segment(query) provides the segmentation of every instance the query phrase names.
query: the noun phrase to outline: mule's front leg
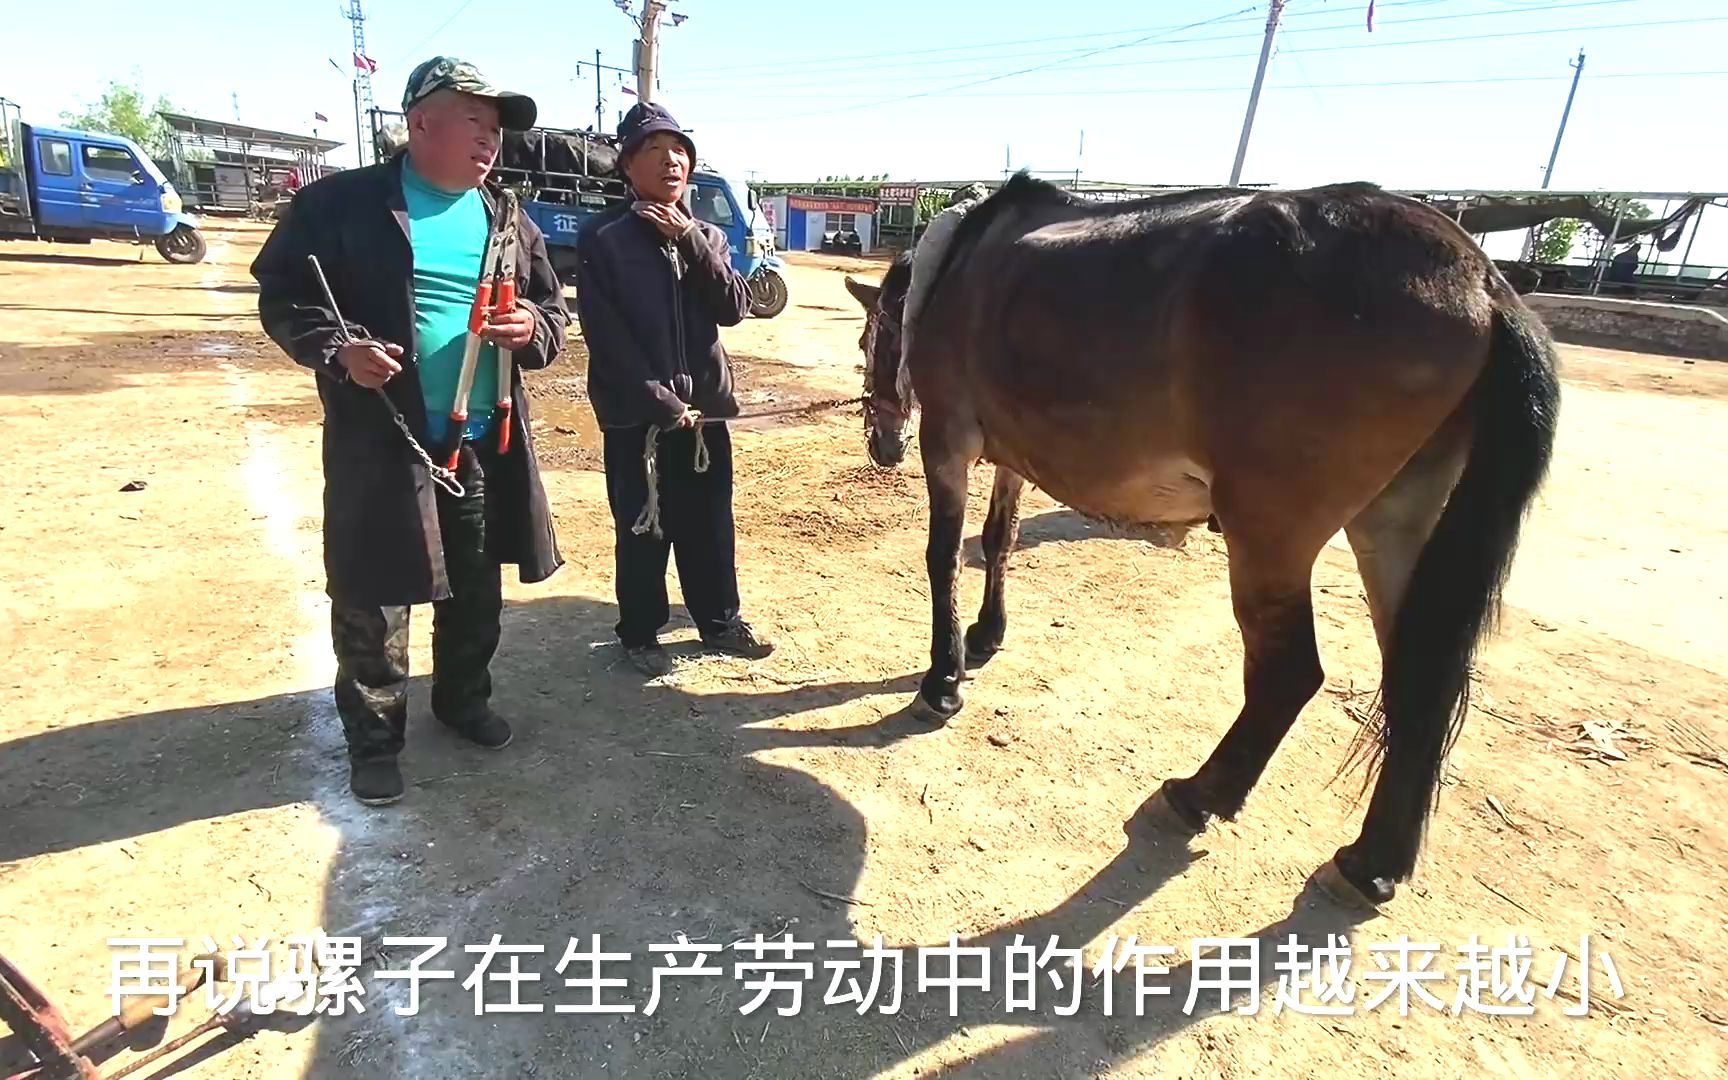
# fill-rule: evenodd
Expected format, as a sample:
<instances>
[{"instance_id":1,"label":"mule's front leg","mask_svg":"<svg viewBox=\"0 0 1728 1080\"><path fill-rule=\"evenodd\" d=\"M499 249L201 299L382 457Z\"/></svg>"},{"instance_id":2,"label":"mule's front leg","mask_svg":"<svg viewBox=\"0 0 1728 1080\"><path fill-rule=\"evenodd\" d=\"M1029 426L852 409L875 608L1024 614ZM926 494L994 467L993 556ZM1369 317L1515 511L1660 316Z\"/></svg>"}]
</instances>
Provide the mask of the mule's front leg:
<instances>
[{"instance_id":1,"label":"mule's front leg","mask_svg":"<svg viewBox=\"0 0 1728 1080\"><path fill-rule=\"evenodd\" d=\"M964 677L964 654L957 603L957 579L968 488L968 457L921 431L922 454L925 466L929 504L929 526L926 556L932 603L931 667L922 681L916 706L930 721L945 722L962 708L960 684Z\"/></svg>"},{"instance_id":2,"label":"mule's front leg","mask_svg":"<svg viewBox=\"0 0 1728 1080\"><path fill-rule=\"evenodd\" d=\"M1000 649L1005 632L1005 575L1007 559L1015 545L1019 522L1019 505L1025 480L1011 470L997 466L992 496L982 538L986 573L986 585L978 621L967 630L965 641L965 661L968 667L982 666Z\"/></svg>"}]
</instances>

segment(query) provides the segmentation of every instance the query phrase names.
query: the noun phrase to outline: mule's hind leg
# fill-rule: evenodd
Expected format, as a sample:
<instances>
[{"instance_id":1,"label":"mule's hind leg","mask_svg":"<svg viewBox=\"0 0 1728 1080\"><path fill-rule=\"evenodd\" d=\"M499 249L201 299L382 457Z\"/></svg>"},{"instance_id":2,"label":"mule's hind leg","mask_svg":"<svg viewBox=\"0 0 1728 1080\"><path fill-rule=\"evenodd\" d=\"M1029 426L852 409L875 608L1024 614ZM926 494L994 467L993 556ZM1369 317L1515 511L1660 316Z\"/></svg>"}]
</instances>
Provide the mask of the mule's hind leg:
<instances>
[{"instance_id":1,"label":"mule's hind leg","mask_svg":"<svg viewBox=\"0 0 1728 1080\"><path fill-rule=\"evenodd\" d=\"M1443 433L1435 438L1404 466L1390 484L1344 528L1356 559L1383 659L1388 651L1395 616L1421 550L1431 534L1462 467L1465 448L1458 436Z\"/></svg>"},{"instance_id":2,"label":"mule's hind leg","mask_svg":"<svg viewBox=\"0 0 1728 1080\"><path fill-rule=\"evenodd\" d=\"M1382 655L1382 672L1392 651L1392 638L1397 616L1418 559L1446 505L1468 451L1462 433L1443 430L1408 463L1393 480L1344 530L1355 554ZM1383 904L1394 896L1394 882L1413 866L1420 837L1424 791L1402 779L1382 777L1376 786L1359 839L1322 872L1321 883L1342 900Z\"/></svg>"},{"instance_id":3,"label":"mule's hind leg","mask_svg":"<svg viewBox=\"0 0 1728 1080\"><path fill-rule=\"evenodd\" d=\"M926 412L920 424L920 443L929 500L929 526L926 555L932 605L931 665L920 686L914 707L931 721L946 721L962 708L960 684L964 676L965 662L956 590L971 463L976 460L983 440L975 428L936 419L933 409Z\"/></svg>"},{"instance_id":4,"label":"mule's hind leg","mask_svg":"<svg viewBox=\"0 0 1728 1080\"><path fill-rule=\"evenodd\" d=\"M1244 703L1238 717L1204 764L1192 777L1167 781L1160 791L1161 798L1181 824L1198 833L1212 815L1233 820L1300 711L1320 689L1324 678L1315 641L1310 585L1312 566L1322 542L1292 542L1292 532L1274 538L1250 534L1224 517L1233 606L1244 644Z\"/></svg>"},{"instance_id":5,"label":"mule's hind leg","mask_svg":"<svg viewBox=\"0 0 1728 1080\"><path fill-rule=\"evenodd\" d=\"M1020 500L1024 485L1023 478L1006 467L997 466L991 500L982 538L985 560L986 584L978 621L968 629L965 639L965 659L968 667L982 666L1000 649L1005 632L1005 573L1007 559L1015 544L1018 532Z\"/></svg>"}]
</instances>

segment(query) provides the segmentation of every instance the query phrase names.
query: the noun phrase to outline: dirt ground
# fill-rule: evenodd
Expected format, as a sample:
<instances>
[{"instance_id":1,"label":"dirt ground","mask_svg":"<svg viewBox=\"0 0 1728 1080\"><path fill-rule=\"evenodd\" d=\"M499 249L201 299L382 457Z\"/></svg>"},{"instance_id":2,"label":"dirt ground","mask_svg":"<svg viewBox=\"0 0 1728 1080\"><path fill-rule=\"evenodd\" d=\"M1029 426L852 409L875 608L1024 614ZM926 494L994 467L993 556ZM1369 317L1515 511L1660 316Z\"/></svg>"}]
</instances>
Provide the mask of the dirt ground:
<instances>
[{"instance_id":1,"label":"dirt ground","mask_svg":"<svg viewBox=\"0 0 1728 1080\"><path fill-rule=\"evenodd\" d=\"M698 657L678 624L679 670L647 686L621 663L611 640L610 529L577 350L531 383L566 568L535 588L509 579L497 698L519 735L501 755L459 745L425 713L431 612L417 609L405 801L370 811L347 796L320 559L319 412L312 382L259 333L248 266L261 228L215 222L209 261L181 268L121 245L0 251L0 422L5 432L0 598L0 949L54 996L78 1029L107 1016L115 937L255 942L374 918L392 935L446 939L415 1015L398 1015L409 946L369 958L362 1013L277 1020L248 1039L223 1038L178 1075L213 1077L685 1077L1140 1076L1658 1077L1728 1075L1728 824L1724 824L1728 527L1720 484L1728 469L1728 368L1661 357L1569 348L1556 470L1532 522L1416 881L1372 920L1336 908L1304 883L1359 824L1358 782L1338 774L1377 677L1377 655L1352 559L1341 544L1325 553L1313 579L1327 686L1305 712L1240 818L1185 844L1139 825L1135 811L1165 777L1191 773L1235 716L1242 676L1221 543L1202 531L1178 551L1112 537L1033 492L1010 576L1008 646L970 685L967 708L948 729L917 733L896 720L928 658L923 486L915 460L894 473L868 466L856 409L737 431L739 558L748 614L782 646L766 663ZM861 314L842 287L842 271L879 275L880 263L796 257L787 313L726 332L751 405L856 395ZM1132 966L1109 988L1089 978L1078 1010L1040 973L1036 1010L1008 1011L1006 965L1014 937L1100 955L1126 938L1175 950L1137 1015ZM1279 944L1345 937L1353 950L1349 1016L1277 1011ZM1534 1016L1452 1015L1471 935L1490 946L1527 935ZM892 1014L827 1003L832 966L878 938L904 950L904 993ZM1197 939L1245 939L1260 952L1240 974L1259 1004L1245 1014L1187 1001ZM779 992L758 1009L735 941L788 934L813 946L800 1009ZM540 1013L478 1013L471 975L492 937L521 947L519 1001ZM1428 992L1401 1016L1376 947L1404 938L1434 950ZM590 966L563 953L591 938L631 959L602 970L626 1015L554 1011L592 998ZM679 937L718 948L711 975L671 976L649 1016L651 972ZM942 990L950 938L991 952L988 989ZM978 469L962 602L973 610L987 469ZM1589 1015L1569 1017L1581 988L1575 960L1550 995L1556 958L1590 946ZM178 1034L208 1010L201 994L139 1036L138 1047ZM492 977L481 988L489 1004L510 1001L512 984Z\"/></svg>"}]
</instances>

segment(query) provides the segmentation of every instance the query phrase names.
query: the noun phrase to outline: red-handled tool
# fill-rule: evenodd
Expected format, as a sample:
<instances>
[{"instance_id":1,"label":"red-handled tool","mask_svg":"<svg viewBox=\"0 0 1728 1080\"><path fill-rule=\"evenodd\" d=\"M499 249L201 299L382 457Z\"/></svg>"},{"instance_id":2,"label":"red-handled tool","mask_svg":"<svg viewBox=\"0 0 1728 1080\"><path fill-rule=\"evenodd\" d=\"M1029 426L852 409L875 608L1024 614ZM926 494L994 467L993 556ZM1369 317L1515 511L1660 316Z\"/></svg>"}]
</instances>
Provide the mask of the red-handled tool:
<instances>
[{"instance_id":1,"label":"red-handled tool","mask_svg":"<svg viewBox=\"0 0 1728 1080\"><path fill-rule=\"evenodd\" d=\"M483 343L482 333L486 326L491 308L492 283L490 278L483 276L477 285L475 298L470 314L467 338L455 396L449 416L450 430L449 438L453 446L445 467L453 471L457 468L460 450L468 418L468 402L475 378L479 351Z\"/></svg>"},{"instance_id":2,"label":"red-handled tool","mask_svg":"<svg viewBox=\"0 0 1728 1080\"><path fill-rule=\"evenodd\" d=\"M498 451L500 455L508 453L510 447L512 414L512 377L514 364L512 351L500 345L498 349L498 386L495 421L499 428ZM514 275L512 271L500 284L494 310L500 314L507 314L515 310L516 302Z\"/></svg>"},{"instance_id":3,"label":"red-handled tool","mask_svg":"<svg viewBox=\"0 0 1728 1080\"><path fill-rule=\"evenodd\" d=\"M450 415L452 449L446 467L454 472L457 467L468 418L468 406L476 376L479 353L484 343L483 334L491 314L512 312L516 305L515 262L516 254L516 203L512 194L506 191L499 206L499 223L486 253L490 268L483 262L481 279L477 285L457 388ZM497 403L501 425L500 454L508 450L511 406L510 387L513 359L510 350L498 347L499 399Z\"/></svg>"}]
</instances>

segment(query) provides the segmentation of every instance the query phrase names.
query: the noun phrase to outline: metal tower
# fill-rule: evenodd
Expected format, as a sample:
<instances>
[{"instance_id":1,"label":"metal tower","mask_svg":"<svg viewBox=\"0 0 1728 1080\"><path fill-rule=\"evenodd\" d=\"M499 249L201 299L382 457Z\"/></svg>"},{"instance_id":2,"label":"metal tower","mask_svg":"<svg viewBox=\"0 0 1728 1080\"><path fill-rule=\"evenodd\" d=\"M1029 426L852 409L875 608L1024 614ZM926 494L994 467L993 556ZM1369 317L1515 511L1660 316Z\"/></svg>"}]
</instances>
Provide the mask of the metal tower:
<instances>
[{"instance_id":1,"label":"metal tower","mask_svg":"<svg viewBox=\"0 0 1728 1080\"><path fill-rule=\"evenodd\" d=\"M370 60L366 50L364 28L365 17L360 0L350 0L345 16L351 23L352 27L355 92L358 130L362 116L369 117L375 106L371 80ZM367 148L362 140L356 149L358 164L366 164Z\"/></svg>"}]
</instances>

